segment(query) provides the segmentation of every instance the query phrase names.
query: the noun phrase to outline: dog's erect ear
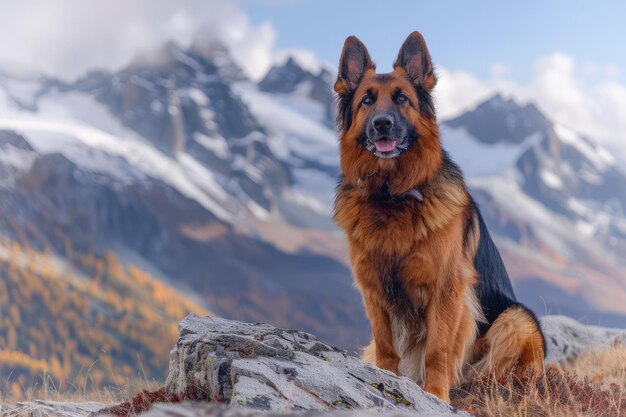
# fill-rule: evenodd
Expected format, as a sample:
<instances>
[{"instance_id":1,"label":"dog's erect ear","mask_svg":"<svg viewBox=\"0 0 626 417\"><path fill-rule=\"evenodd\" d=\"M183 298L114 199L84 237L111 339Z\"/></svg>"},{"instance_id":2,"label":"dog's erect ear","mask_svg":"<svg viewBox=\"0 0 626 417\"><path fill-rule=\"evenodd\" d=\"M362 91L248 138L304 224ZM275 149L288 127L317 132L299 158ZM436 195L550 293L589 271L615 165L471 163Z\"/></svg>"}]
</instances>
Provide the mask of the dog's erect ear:
<instances>
[{"instance_id":1,"label":"dog's erect ear","mask_svg":"<svg viewBox=\"0 0 626 417\"><path fill-rule=\"evenodd\" d=\"M410 34L404 42L400 50L397 58L393 66L394 68L399 67L403 68L411 79L414 85L423 87L426 91L432 90L436 84L436 77L433 70L433 65L424 38L419 32L415 31Z\"/></svg>"},{"instance_id":2,"label":"dog's erect ear","mask_svg":"<svg viewBox=\"0 0 626 417\"><path fill-rule=\"evenodd\" d=\"M356 36L349 36L345 41L340 61L337 80L334 87L336 92L341 95L354 91L365 71L369 69L375 69L375 65L372 61L364 44Z\"/></svg>"}]
</instances>

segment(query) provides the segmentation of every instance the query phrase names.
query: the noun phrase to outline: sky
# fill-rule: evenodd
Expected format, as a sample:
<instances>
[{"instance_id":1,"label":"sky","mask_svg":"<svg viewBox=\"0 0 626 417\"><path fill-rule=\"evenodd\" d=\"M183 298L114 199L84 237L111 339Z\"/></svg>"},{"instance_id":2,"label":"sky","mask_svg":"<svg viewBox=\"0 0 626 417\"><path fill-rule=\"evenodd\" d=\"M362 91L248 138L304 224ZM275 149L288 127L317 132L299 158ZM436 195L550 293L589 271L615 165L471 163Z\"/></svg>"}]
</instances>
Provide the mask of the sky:
<instances>
[{"instance_id":1,"label":"sky","mask_svg":"<svg viewBox=\"0 0 626 417\"><path fill-rule=\"evenodd\" d=\"M420 1L400 0L388 2L365 0L319 1L262 1L240 0L239 4L255 24L270 20L277 34L277 47L282 48L311 48L324 61L336 63L340 55L342 40L354 34L364 41L382 70L390 69L399 45L409 33L417 29L425 36L435 62L449 69L464 69L484 79L489 76L491 64L497 63L511 69L511 75L518 81L528 81L532 62L538 57L557 52L575 56L580 60L611 71L626 67L626 55L620 45L626 37L626 2L606 1L593 3L574 0L532 1Z\"/></svg>"},{"instance_id":2,"label":"sky","mask_svg":"<svg viewBox=\"0 0 626 417\"><path fill-rule=\"evenodd\" d=\"M626 55L624 51L626 3L617 1L587 2L575 0L529 1L454 1L288 0L93 0L32 0L16 1L0 0L0 71L25 74L35 71L70 80L93 68L113 70L123 67L143 51L154 50L171 38L185 47L198 40L218 40L228 46L235 59L252 79L259 80L274 63L293 53L313 69L321 62L336 68L344 38L353 33L365 42L380 71L388 71L403 40L413 30L421 31L427 42L439 75L436 97L440 118L452 117L498 92L522 102L533 101L554 120L595 138L626 159Z\"/></svg>"}]
</instances>

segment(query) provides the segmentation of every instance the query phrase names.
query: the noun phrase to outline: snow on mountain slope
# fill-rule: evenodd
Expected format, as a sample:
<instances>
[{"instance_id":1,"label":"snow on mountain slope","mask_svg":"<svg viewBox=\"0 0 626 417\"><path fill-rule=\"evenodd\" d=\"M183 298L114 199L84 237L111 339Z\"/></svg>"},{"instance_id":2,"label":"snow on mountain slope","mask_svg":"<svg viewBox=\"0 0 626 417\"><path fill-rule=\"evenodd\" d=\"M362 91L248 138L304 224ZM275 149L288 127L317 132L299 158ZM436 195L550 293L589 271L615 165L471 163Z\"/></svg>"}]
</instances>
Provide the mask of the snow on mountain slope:
<instances>
[{"instance_id":1,"label":"snow on mountain slope","mask_svg":"<svg viewBox=\"0 0 626 417\"><path fill-rule=\"evenodd\" d=\"M235 89L257 118L273 135L270 139L270 145L277 154L284 158L294 156L304 159L314 159L323 165L336 166L338 162L336 135L334 131L320 124L322 118L316 108L316 103L306 100L300 92L296 92L289 95L278 95L278 99L273 95L261 92L254 85L248 84L237 84Z\"/></svg>"},{"instance_id":2,"label":"snow on mountain slope","mask_svg":"<svg viewBox=\"0 0 626 417\"><path fill-rule=\"evenodd\" d=\"M321 122L326 118L319 103L308 99L308 85L302 85L292 93L284 94L271 94L261 91L249 83L238 83L235 88L256 118L268 131L268 145L276 155L290 165L293 170L294 186L287 198L292 198L308 206L315 211L325 216L329 214L332 206L332 194L327 191L334 189L338 173L338 157L336 133Z\"/></svg>"},{"instance_id":3,"label":"snow on mountain slope","mask_svg":"<svg viewBox=\"0 0 626 417\"><path fill-rule=\"evenodd\" d=\"M329 229L330 198L300 184L312 182L307 178L310 168L316 171L315 178L332 188L337 172L336 138L328 125L327 109L333 98L327 84L319 84L327 81L326 72L315 76L293 65L282 70L297 72L290 90L279 93L269 92L274 88L271 83L262 88L241 77L231 77L222 69L233 67L223 50L216 61L214 51L196 49L182 50L173 44L165 48L164 59L156 65L136 64L115 74L91 73L73 85L59 86L61 92L82 91L94 97L127 127L167 155L185 152L214 173L218 182L235 200L232 210L241 202L256 219L267 220L271 213L299 226Z\"/></svg>"},{"instance_id":4,"label":"snow on mountain slope","mask_svg":"<svg viewBox=\"0 0 626 417\"><path fill-rule=\"evenodd\" d=\"M49 92L38 99L36 113L16 106L0 115L0 128L17 130L27 133L39 151L44 153L61 152L78 164L128 182L134 174L138 179L157 178L169 184L207 208L219 218L230 223L236 221L246 223L245 211L262 220L267 218L270 208L263 200L262 195L250 190L248 186L234 180L228 172L217 172L203 160L204 153L192 149L178 156L170 155L127 126L100 102L88 94L70 90ZM320 122L324 115L320 104L296 92L273 100L270 94L264 93L248 82L240 82L233 86L253 109L255 115L263 120L265 130L272 131L268 138L263 131L250 133L247 137L227 140L219 134L195 131L192 139L211 154L229 163L232 171L244 173L246 184L261 183L267 180L250 159L249 146L257 141L266 142L271 151L293 166L292 178L297 182L276 197L288 205L303 206L327 219L331 204L330 193L316 191L325 186L330 190L334 185L337 160L335 139L332 131ZM181 92L182 97L189 97L198 105L207 107L209 100L203 90L185 87ZM200 112L205 116L205 121L213 117L210 109L202 108ZM134 81L153 89L148 82L133 77ZM324 171L308 169L312 166L324 166ZM9 91L4 90L7 103L12 97ZM244 153L230 149L244 146ZM108 157L115 157L115 164L109 163ZM298 211L294 209L288 209L291 216ZM154 111L155 100L149 104ZM308 187L314 182L318 188ZM169 118L167 111L162 117ZM169 113L177 111L171 107Z\"/></svg>"},{"instance_id":5,"label":"snow on mountain slope","mask_svg":"<svg viewBox=\"0 0 626 417\"><path fill-rule=\"evenodd\" d=\"M590 161L591 161L596 168L602 170L608 166L616 164L616 159L604 148L587 140L572 130L560 124L555 124L554 128L557 135L563 142L573 146Z\"/></svg>"},{"instance_id":6,"label":"snow on mountain slope","mask_svg":"<svg viewBox=\"0 0 626 417\"><path fill-rule=\"evenodd\" d=\"M33 108L36 101L36 96L41 87L41 81L38 77L28 76L17 77L13 76L9 76L0 72L0 90L4 90L4 95L0 92L0 102L11 103L26 108ZM0 103L0 109L2 109L1 105Z\"/></svg>"},{"instance_id":7,"label":"snow on mountain slope","mask_svg":"<svg viewBox=\"0 0 626 417\"><path fill-rule=\"evenodd\" d=\"M621 218L626 212L626 175L609 152L589 139L581 136L561 125L552 123L542 115L538 117L536 108L530 105L521 106L512 101L504 101L499 95L480 105L476 109L450 121L445 121L442 127L442 136L444 145L459 163L469 177L502 174L514 175L519 185L528 194L554 211L573 218L576 214L569 209L568 200L572 198L583 205L592 201L597 206L609 206ZM528 135L523 139L515 129L501 131L497 139L493 136L486 139L476 134L489 128L491 118L516 120L511 126L523 125ZM530 111L531 121L523 121ZM488 109L491 114L487 118Z\"/></svg>"},{"instance_id":8,"label":"snow on mountain slope","mask_svg":"<svg viewBox=\"0 0 626 417\"><path fill-rule=\"evenodd\" d=\"M297 93L302 99L297 101L302 104L303 99L310 99L317 103L317 108L322 110L323 119L319 119L329 127L334 128L335 105L333 93L331 88L336 70L308 59L303 63L302 54L296 54L283 58L282 62L272 67L265 77L258 84L259 90L277 95Z\"/></svg>"},{"instance_id":9,"label":"snow on mountain slope","mask_svg":"<svg viewBox=\"0 0 626 417\"><path fill-rule=\"evenodd\" d=\"M24 112L16 112L11 116L0 117L0 129L17 131L26 135L31 145L40 153L61 153L78 165L106 175L114 180L126 183L145 180L147 178L158 178L188 197L193 199L224 221L233 221L231 214L224 208L228 206L228 195L220 185L216 182L212 173L194 164L192 158L184 157L179 161L165 155L125 128L100 105L87 95L77 93L57 97L46 97L39 102L39 111L34 115ZM194 167L192 172L187 168Z\"/></svg>"},{"instance_id":10,"label":"snow on mountain slope","mask_svg":"<svg viewBox=\"0 0 626 417\"><path fill-rule=\"evenodd\" d=\"M610 234L609 230L612 226L623 231L626 220L623 216L607 213L605 205L606 201L595 201L591 199L577 199L572 192L565 194L558 204L563 204L556 214L545 205L545 201L523 191L527 178L520 170L518 162L523 155L533 149L541 148L546 139L546 132L537 131L518 143L505 140L491 144L486 144L467 132L465 127L452 128L444 123L441 127L442 144L463 170L472 188L485 190L494 197L500 207L510 212L513 217L524 219L537 228L541 227L542 240L551 243L554 248L564 254L571 254L567 242L574 242L578 245L584 245L587 251L599 258L607 255L600 242L589 241L589 237ZM577 156L586 158L588 167L575 173L571 171L568 179L555 163L556 156L545 155L540 164L530 167L531 174L536 175L546 188L560 191L578 177L586 179L593 175L591 183L598 185L604 183L601 174L611 168L615 168L615 159L603 148L581 137L563 126L555 125L553 140L574 146L579 152ZM562 211L575 211L575 216L560 216ZM568 160L560 160L559 164L567 166ZM589 165L597 170L590 174Z\"/></svg>"},{"instance_id":11,"label":"snow on mountain slope","mask_svg":"<svg viewBox=\"0 0 626 417\"><path fill-rule=\"evenodd\" d=\"M452 157L455 162L461 166L465 175L469 177L491 175L501 175L511 170L517 160L527 148L537 143L540 139L540 133L534 133L525 138L521 143L512 143L506 142L491 144L485 144L477 139L462 127L455 128L444 124L439 128L443 147Z\"/></svg>"},{"instance_id":12,"label":"snow on mountain slope","mask_svg":"<svg viewBox=\"0 0 626 417\"><path fill-rule=\"evenodd\" d=\"M618 255L612 252L607 252L606 248L602 241L591 239L587 231L579 227L581 220L574 220L553 212L539 202L523 192L512 176L498 176L494 177L477 177L467 179L471 190L485 192L489 194L500 211L506 213L507 217L529 225L538 240L544 248L549 248L551 251L537 252L537 258L550 258L550 253L558 253L563 262L575 262L582 253L600 263L609 262L615 263L620 261Z\"/></svg>"},{"instance_id":13,"label":"snow on mountain slope","mask_svg":"<svg viewBox=\"0 0 626 417\"><path fill-rule=\"evenodd\" d=\"M270 211L278 208L278 213L299 225L330 228L329 215L333 196L327 191L334 187L337 174L336 134L328 125L327 106L332 103L332 94L316 94L319 83L327 81L327 71L316 77L290 63L282 71L299 71L290 92L271 94L239 76L226 83L221 70L232 65L223 50L215 61L206 59L217 52L184 51L172 44L164 49L171 56L155 67L134 66L113 76L94 72L72 86L42 80L37 88L36 109L22 107L6 86L13 82L7 79L0 89L9 111L2 112L1 128L28 131L39 151L46 153L60 151L79 164L130 182L132 176L160 179L198 201L222 220L247 224L249 214L261 220L267 220ZM227 114L240 114L247 127L242 129ZM147 125L163 127L155 138L153 129ZM107 154L118 159L114 164L107 163ZM175 147L184 154L174 155L169 151ZM128 108L128 96L133 96L134 105ZM45 132L50 133L55 140L47 140ZM91 150L85 153L83 146Z\"/></svg>"}]
</instances>

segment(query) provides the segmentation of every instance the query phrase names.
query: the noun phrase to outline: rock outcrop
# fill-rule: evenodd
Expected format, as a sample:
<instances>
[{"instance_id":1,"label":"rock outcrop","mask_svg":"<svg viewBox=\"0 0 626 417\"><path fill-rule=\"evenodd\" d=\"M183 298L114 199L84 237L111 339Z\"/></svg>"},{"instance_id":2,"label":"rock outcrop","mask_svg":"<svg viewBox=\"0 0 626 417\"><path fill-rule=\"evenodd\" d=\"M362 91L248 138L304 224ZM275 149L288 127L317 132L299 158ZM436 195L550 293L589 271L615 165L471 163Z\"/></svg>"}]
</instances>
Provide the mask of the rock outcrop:
<instances>
[{"instance_id":1,"label":"rock outcrop","mask_svg":"<svg viewBox=\"0 0 626 417\"><path fill-rule=\"evenodd\" d=\"M547 353L546 362L567 362L575 359L586 352L593 350L599 350L610 346L621 345L626 345L626 330L584 325L570 317L554 315L556 316L545 316L540 319L541 325L545 335L547 346Z\"/></svg>"},{"instance_id":2,"label":"rock outcrop","mask_svg":"<svg viewBox=\"0 0 626 417\"><path fill-rule=\"evenodd\" d=\"M170 357L170 369L166 384L167 391L171 393L184 393L192 387L207 392L210 398L215 398L236 408L249 408L268 411L367 409L382 411L395 411L400 410L426 413L430 415L468 415L454 409L423 390L408 378L400 378L393 374L362 362L357 358L321 342L316 337L303 332L279 329L267 324L249 324L217 318L201 317L190 315L180 323L180 338Z\"/></svg>"},{"instance_id":3,"label":"rock outcrop","mask_svg":"<svg viewBox=\"0 0 626 417\"><path fill-rule=\"evenodd\" d=\"M245 408L237 408L228 406L221 404L194 402L188 402L177 404L157 404L151 410L141 415L144 417L438 417L449 416L449 413L418 412L406 410L398 410L380 415L376 410L354 410L350 411L342 410L323 410L300 412L295 411L287 412L269 412ZM467 414L459 413L459 416Z\"/></svg>"},{"instance_id":4,"label":"rock outcrop","mask_svg":"<svg viewBox=\"0 0 626 417\"><path fill-rule=\"evenodd\" d=\"M102 409L104 404L96 402L64 402L37 400L35 401L24 402L18 403L12 407L4 408L0 406L0 417L81 417Z\"/></svg>"}]
</instances>

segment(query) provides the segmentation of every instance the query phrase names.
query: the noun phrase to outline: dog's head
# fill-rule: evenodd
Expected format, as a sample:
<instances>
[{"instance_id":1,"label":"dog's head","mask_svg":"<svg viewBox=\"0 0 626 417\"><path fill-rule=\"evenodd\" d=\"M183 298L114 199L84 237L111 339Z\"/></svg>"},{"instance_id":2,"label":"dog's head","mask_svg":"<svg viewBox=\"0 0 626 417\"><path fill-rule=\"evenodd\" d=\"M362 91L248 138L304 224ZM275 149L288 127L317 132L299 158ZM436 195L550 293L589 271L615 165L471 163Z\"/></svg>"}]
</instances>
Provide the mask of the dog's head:
<instances>
[{"instance_id":1,"label":"dog's head","mask_svg":"<svg viewBox=\"0 0 626 417\"><path fill-rule=\"evenodd\" d=\"M412 32L401 47L391 73L378 74L365 46L359 39L353 36L346 39L340 62L337 80L334 87L338 97L338 126L340 133L340 149L342 170L351 182L381 172L385 172L386 180L397 189L393 192L405 192L408 185L415 186L424 181L440 166L441 156L433 99L431 94L436 82L436 78L426 44L420 32Z\"/></svg>"}]
</instances>

